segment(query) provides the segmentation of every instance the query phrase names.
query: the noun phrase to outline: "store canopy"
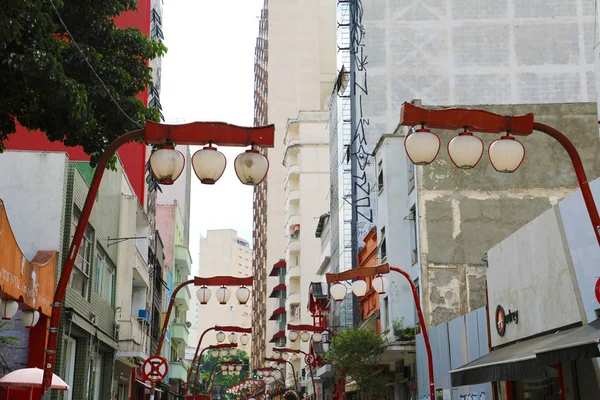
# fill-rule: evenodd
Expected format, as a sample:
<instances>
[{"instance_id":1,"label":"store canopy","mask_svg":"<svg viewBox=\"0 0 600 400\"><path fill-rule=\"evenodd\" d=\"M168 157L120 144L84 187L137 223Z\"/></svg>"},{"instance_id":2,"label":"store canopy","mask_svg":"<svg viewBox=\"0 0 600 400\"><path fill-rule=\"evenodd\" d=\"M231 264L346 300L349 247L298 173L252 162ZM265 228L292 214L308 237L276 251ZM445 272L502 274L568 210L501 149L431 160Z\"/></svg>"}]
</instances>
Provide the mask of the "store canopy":
<instances>
[{"instance_id":1,"label":"store canopy","mask_svg":"<svg viewBox=\"0 0 600 400\"><path fill-rule=\"evenodd\" d=\"M550 365L582 359L600 357L600 352L598 346L600 343L600 318L589 324L576 329L570 334L554 341L548 345L539 349L535 352L539 364Z\"/></svg>"},{"instance_id":2,"label":"store canopy","mask_svg":"<svg viewBox=\"0 0 600 400\"><path fill-rule=\"evenodd\" d=\"M285 332L286 331L278 331L278 332L274 334L274 335L270 341L271 342L275 342L279 339L282 339L286 337Z\"/></svg>"},{"instance_id":3,"label":"store canopy","mask_svg":"<svg viewBox=\"0 0 600 400\"><path fill-rule=\"evenodd\" d=\"M545 366L539 364L536 358L536 350L546 347L558 339L566 337L574 332L577 328L558 332L555 334L546 335L510 345L491 352L482 357L470 362L455 370L450 371L452 386L460 386L497 381L507 381L520 380L545 376Z\"/></svg>"},{"instance_id":4,"label":"store canopy","mask_svg":"<svg viewBox=\"0 0 600 400\"><path fill-rule=\"evenodd\" d=\"M286 268L286 264L285 260L281 260L276 263L273 266L270 272L269 276L276 276L280 275L280 272L282 268Z\"/></svg>"},{"instance_id":5,"label":"store canopy","mask_svg":"<svg viewBox=\"0 0 600 400\"><path fill-rule=\"evenodd\" d=\"M278 297L279 292L285 291L286 289L286 288L285 284L277 284L273 289L269 297L271 298Z\"/></svg>"},{"instance_id":6,"label":"store canopy","mask_svg":"<svg viewBox=\"0 0 600 400\"><path fill-rule=\"evenodd\" d=\"M287 313L286 312L285 307L280 307L276 309L275 309L270 318L270 320L276 320L278 319L278 315Z\"/></svg>"}]
</instances>

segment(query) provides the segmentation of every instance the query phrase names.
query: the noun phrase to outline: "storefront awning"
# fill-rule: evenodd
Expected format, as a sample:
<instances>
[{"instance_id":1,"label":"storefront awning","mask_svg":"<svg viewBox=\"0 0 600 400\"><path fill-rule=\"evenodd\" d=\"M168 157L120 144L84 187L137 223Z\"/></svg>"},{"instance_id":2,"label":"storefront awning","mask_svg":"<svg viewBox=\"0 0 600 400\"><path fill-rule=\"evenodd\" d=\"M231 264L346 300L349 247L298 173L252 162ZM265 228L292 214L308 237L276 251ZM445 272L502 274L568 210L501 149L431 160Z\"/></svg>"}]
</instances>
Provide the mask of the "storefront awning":
<instances>
[{"instance_id":1,"label":"storefront awning","mask_svg":"<svg viewBox=\"0 0 600 400\"><path fill-rule=\"evenodd\" d=\"M275 342L279 339L286 338L285 331L277 331L279 332L275 333L270 342Z\"/></svg>"},{"instance_id":2,"label":"storefront awning","mask_svg":"<svg viewBox=\"0 0 600 400\"><path fill-rule=\"evenodd\" d=\"M285 284L277 284L273 289L269 297L272 298L278 297L278 294L281 292L286 290L286 288Z\"/></svg>"},{"instance_id":3,"label":"storefront awning","mask_svg":"<svg viewBox=\"0 0 600 400\"><path fill-rule=\"evenodd\" d=\"M277 320L279 315L287 313L286 312L285 307L280 307L276 309L275 309L272 314L270 318L270 320Z\"/></svg>"},{"instance_id":4,"label":"storefront awning","mask_svg":"<svg viewBox=\"0 0 600 400\"><path fill-rule=\"evenodd\" d=\"M553 365L558 363L574 361L574 360L600 357L600 352L598 346L600 343L600 318L589 324L576 329L570 334L554 341L548 345L537 350L535 353L539 364L548 365Z\"/></svg>"},{"instance_id":5,"label":"storefront awning","mask_svg":"<svg viewBox=\"0 0 600 400\"><path fill-rule=\"evenodd\" d=\"M451 371L451 378L452 386L460 386L497 381L505 381L520 380L538 377L545 375L545 366L539 364L536 358L536 350L543 348L557 340L571 334L578 328L575 328L527 340L513 344L491 352L486 355L468 363L457 369Z\"/></svg>"},{"instance_id":6,"label":"storefront awning","mask_svg":"<svg viewBox=\"0 0 600 400\"><path fill-rule=\"evenodd\" d=\"M280 261L274 264L269 274L269 276L276 276L280 275L280 270L281 272L282 268L286 268L286 264L285 260L280 260Z\"/></svg>"}]
</instances>

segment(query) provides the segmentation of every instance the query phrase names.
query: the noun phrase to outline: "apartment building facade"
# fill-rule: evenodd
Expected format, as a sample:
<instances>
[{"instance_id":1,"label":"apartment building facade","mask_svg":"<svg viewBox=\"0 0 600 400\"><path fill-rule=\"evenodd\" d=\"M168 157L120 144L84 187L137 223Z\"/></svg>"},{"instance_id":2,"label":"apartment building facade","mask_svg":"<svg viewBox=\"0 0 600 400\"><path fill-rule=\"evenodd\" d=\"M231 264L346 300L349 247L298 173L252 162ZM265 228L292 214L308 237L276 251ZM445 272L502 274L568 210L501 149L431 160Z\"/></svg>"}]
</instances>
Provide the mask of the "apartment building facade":
<instances>
[{"instance_id":1,"label":"apartment building facade","mask_svg":"<svg viewBox=\"0 0 600 400\"><path fill-rule=\"evenodd\" d=\"M253 345L253 367L261 366L265 356L271 353L269 341L278 331L274 324L267 325L266 321L278 305L265 301L277 283L267 279L268 270L281 259L286 259L287 235L286 227L279 221L286 221L286 196L285 187L287 168L282 165L288 145L283 142L289 118L294 118L301 111L325 111L328 106L328 94L335 78L335 4L327 1L309 2L272 2L265 2L257 44L255 70L255 124L275 123L275 147L267 151L270 167L268 177L255 191L254 229L253 234L254 261L253 270L255 279L253 311L256 316L253 323L254 332Z\"/></svg>"}]
</instances>

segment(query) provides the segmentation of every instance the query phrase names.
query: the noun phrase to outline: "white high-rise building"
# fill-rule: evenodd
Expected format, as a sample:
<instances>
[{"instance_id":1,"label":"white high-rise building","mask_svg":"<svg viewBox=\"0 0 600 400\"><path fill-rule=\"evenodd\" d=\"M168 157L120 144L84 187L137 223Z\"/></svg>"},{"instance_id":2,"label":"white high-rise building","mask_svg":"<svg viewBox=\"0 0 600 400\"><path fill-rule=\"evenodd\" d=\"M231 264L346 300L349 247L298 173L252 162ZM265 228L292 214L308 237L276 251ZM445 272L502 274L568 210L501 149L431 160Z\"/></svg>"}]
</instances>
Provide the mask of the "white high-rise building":
<instances>
[{"instance_id":1,"label":"white high-rise building","mask_svg":"<svg viewBox=\"0 0 600 400\"><path fill-rule=\"evenodd\" d=\"M232 229L222 229L220 230L208 230L206 237L200 238L199 270L202 277L223 276L247 277L252 275L252 250L247 240L243 239ZM207 329L216 325L227 326L238 326L246 328L251 326L251 304L241 305L232 300L225 305L220 305L214 298L215 288L211 288L213 295L207 305L198 305L196 322L197 330L199 336ZM215 334L209 333L203 339L201 346L204 347L217 344ZM250 354L250 345L243 349ZM232 292L238 289L231 287Z\"/></svg>"}]
</instances>

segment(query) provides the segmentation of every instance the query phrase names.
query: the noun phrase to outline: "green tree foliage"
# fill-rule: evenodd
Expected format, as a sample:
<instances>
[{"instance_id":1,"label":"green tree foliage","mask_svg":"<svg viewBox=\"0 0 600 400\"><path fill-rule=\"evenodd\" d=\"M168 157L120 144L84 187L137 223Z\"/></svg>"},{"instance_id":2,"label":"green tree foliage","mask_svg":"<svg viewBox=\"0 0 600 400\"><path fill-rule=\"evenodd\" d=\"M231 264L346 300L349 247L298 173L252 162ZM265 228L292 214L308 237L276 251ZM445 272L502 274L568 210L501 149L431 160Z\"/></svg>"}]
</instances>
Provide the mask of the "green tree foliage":
<instances>
[{"instance_id":1,"label":"green tree foliage","mask_svg":"<svg viewBox=\"0 0 600 400\"><path fill-rule=\"evenodd\" d=\"M387 381L379 365L384 351L385 341L379 337L374 330L366 329L348 329L342 331L332 338L329 350L325 353L324 358L326 362L331 363L342 376L348 375L355 380L360 390L360 394L363 399L378 399L385 395L387 391L385 386Z\"/></svg>"},{"instance_id":2,"label":"green tree foliage","mask_svg":"<svg viewBox=\"0 0 600 400\"><path fill-rule=\"evenodd\" d=\"M165 54L166 48L162 43L152 40L134 28L118 29L112 19L127 11L136 9L136 0L21 0L3 2L0 17L0 152L3 148L2 142L15 132L17 123L31 130L42 130L51 141L63 141L66 146L81 145L87 154L96 155L117 137L130 130L137 129L136 121L159 120L158 110L146 108L135 96L151 84L151 70L146 61ZM82 52L79 51L62 25L51 3L53 3ZM106 86L99 80L86 62L86 57ZM120 111L119 106L127 114L129 118ZM118 107L108 92L115 98Z\"/></svg>"},{"instance_id":3,"label":"green tree foliage","mask_svg":"<svg viewBox=\"0 0 600 400\"><path fill-rule=\"evenodd\" d=\"M211 370L216 363L222 361L229 361L234 360L239 361L243 361L242 370L240 371L240 375L231 375L223 376L220 372L220 366L215 367L215 371L218 372L212 386L220 386L224 389L233 386L239 382L249 377L249 357L246 351L239 349L238 348L236 356L217 357L213 357L209 354L204 354L201 361L200 373L203 381L208 384ZM223 393L226 399L231 395Z\"/></svg>"}]
</instances>

